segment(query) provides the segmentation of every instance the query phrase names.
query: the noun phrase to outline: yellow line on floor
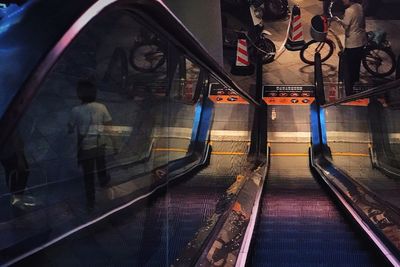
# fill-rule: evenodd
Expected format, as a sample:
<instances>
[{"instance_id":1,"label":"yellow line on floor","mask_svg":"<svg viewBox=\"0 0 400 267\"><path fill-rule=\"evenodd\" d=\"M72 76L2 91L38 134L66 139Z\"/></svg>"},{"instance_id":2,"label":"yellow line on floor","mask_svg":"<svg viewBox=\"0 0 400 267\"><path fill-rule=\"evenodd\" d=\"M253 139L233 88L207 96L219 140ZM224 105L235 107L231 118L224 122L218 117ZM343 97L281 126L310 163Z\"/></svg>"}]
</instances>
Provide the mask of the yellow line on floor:
<instances>
[{"instance_id":1,"label":"yellow line on floor","mask_svg":"<svg viewBox=\"0 0 400 267\"><path fill-rule=\"evenodd\" d=\"M154 151L166 151L179 152L183 152L185 153L189 151L187 149L171 148L154 148Z\"/></svg>"},{"instance_id":2,"label":"yellow line on floor","mask_svg":"<svg viewBox=\"0 0 400 267\"><path fill-rule=\"evenodd\" d=\"M214 151L210 153L214 155L245 155L248 153L244 152L232 152L218 151ZM154 148L154 151L165 151L178 152L182 152L186 153L188 152L187 149L171 148Z\"/></svg>"},{"instance_id":3,"label":"yellow line on floor","mask_svg":"<svg viewBox=\"0 0 400 267\"><path fill-rule=\"evenodd\" d=\"M247 153L243 152L230 152L218 151L214 151L212 152L211 153L211 154L216 155L247 155Z\"/></svg>"},{"instance_id":4,"label":"yellow line on floor","mask_svg":"<svg viewBox=\"0 0 400 267\"><path fill-rule=\"evenodd\" d=\"M370 155L365 153L361 153L341 152L335 152L331 154L334 156L339 156L358 157L369 157ZM295 157L301 157L308 156L308 153L271 153L271 156L276 156ZM248 153L244 152L238 152L218 151L214 151L210 154L217 155L245 155ZM164 151L179 152L188 153L187 149L173 148L154 148L154 151Z\"/></svg>"},{"instance_id":5,"label":"yellow line on floor","mask_svg":"<svg viewBox=\"0 0 400 267\"><path fill-rule=\"evenodd\" d=\"M308 156L308 153L272 153L269 155L274 156L294 156L292 157L301 156Z\"/></svg>"},{"instance_id":6,"label":"yellow line on floor","mask_svg":"<svg viewBox=\"0 0 400 267\"><path fill-rule=\"evenodd\" d=\"M364 153L359 153L343 152L335 152L331 154L334 156L342 156L359 157L368 157L371 155Z\"/></svg>"},{"instance_id":7,"label":"yellow line on floor","mask_svg":"<svg viewBox=\"0 0 400 267\"><path fill-rule=\"evenodd\" d=\"M334 156L341 156L358 157L369 157L369 154L359 153L341 152L335 152L331 154ZM308 156L308 153L271 153L271 156L285 156L289 157Z\"/></svg>"}]
</instances>

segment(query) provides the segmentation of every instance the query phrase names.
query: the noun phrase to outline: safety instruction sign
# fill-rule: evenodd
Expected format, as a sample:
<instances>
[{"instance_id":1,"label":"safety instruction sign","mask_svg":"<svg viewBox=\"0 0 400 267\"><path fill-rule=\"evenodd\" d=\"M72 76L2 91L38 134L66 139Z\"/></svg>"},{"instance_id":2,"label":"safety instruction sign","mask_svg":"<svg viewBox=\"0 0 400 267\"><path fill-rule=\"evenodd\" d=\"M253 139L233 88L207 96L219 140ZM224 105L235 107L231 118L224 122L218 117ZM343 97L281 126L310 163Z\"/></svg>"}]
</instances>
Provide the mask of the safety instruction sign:
<instances>
[{"instance_id":1,"label":"safety instruction sign","mask_svg":"<svg viewBox=\"0 0 400 267\"><path fill-rule=\"evenodd\" d=\"M328 99L328 102L333 102L341 98L345 95L344 89L342 84L339 84L335 82L328 82L326 83L325 84L325 89L326 95ZM368 106L369 102L369 101L368 97L364 99L360 99L353 101L347 102L340 105L355 106ZM375 86L371 84L358 84L353 87L353 92L355 93L359 93L372 88Z\"/></svg>"},{"instance_id":2,"label":"safety instruction sign","mask_svg":"<svg viewBox=\"0 0 400 267\"><path fill-rule=\"evenodd\" d=\"M266 104L271 105L309 105L315 100L314 91L314 85L263 85L263 99Z\"/></svg>"},{"instance_id":3,"label":"safety instruction sign","mask_svg":"<svg viewBox=\"0 0 400 267\"><path fill-rule=\"evenodd\" d=\"M213 101L214 103L223 104L248 104L248 102L231 89L222 85L218 83L211 83L209 87L209 99Z\"/></svg>"}]
</instances>

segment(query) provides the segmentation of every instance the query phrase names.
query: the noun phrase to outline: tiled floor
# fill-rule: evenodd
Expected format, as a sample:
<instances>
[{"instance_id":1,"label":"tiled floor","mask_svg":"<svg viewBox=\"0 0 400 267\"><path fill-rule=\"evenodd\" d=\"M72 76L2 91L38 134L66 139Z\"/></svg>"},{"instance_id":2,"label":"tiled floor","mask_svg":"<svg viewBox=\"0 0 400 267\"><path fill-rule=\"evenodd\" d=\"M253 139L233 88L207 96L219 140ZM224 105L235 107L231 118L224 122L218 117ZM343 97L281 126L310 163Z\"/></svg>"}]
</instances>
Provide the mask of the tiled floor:
<instances>
[{"instance_id":1,"label":"tiled floor","mask_svg":"<svg viewBox=\"0 0 400 267\"><path fill-rule=\"evenodd\" d=\"M263 66L263 74L264 84L313 84L314 75L314 68L305 64L300 59L298 51L289 51L285 50L275 61ZM399 17L394 14L387 20L380 19L385 12L389 14L392 7L396 4L386 4L381 7L376 17L367 17L367 31L373 31L378 29L386 31L388 40L391 41L393 50L396 55L400 54L400 43L396 40L400 34L400 22ZM293 1L289 1L291 6L295 3L300 6L304 37L305 41L311 40L310 33L310 22L312 17L322 13L322 1L301 0ZM271 39L275 44L278 50L284 41L289 20L281 20L277 21L264 21L265 28L272 33ZM338 49L336 49L333 56L323 64L324 76L324 81L329 82L333 82L337 81L338 56L337 55ZM248 88L248 83L255 83L254 76L249 77L233 77L237 82L245 88ZM371 77L362 67L361 74L361 83L371 83ZM332 28L340 37L343 42L344 39L344 32L339 25L332 24ZM230 69L229 62L226 62L226 67L229 72Z\"/></svg>"}]
</instances>

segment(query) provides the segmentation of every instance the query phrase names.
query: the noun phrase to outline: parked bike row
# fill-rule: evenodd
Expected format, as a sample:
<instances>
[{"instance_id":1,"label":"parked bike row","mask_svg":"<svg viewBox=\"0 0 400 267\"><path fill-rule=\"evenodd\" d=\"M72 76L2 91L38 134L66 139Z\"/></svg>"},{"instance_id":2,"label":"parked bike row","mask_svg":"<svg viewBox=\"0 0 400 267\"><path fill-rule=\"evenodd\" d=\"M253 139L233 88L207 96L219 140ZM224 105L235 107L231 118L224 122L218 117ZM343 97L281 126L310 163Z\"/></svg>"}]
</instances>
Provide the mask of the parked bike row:
<instances>
[{"instance_id":1,"label":"parked bike row","mask_svg":"<svg viewBox=\"0 0 400 267\"><path fill-rule=\"evenodd\" d=\"M293 25L296 14L290 11L287 0L279 1L248 0L247 3L251 22L248 30L240 29L231 29L227 24L227 18L223 16L223 45L225 49L236 48L238 39L244 39L248 42L249 57L250 61L255 62L260 55L262 64L267 64L272 62L284 50L284 46L277 49L273 41L268 38L272 34L264 28L264 23L265 19L276 18L290 18L288 21L288 33L286 37L286 41L297 41L290 38L296 33L291 31L292 29L296 30L298 25ZM287 50L299 50L300 59L306 64L310 65L314 65L314 56L317 52L321 54L321 61L324 62L331 58L337 46L339 51L338 54L339 57L343 54L344 48L339 36L331 27L335 17L333 14L337 14L343 10L343 6L340 1L330 0L328 9L323 16L318 15L313 18L311 22L311 35L313 39L305 43L304 41L295 49L291 49L286 45ZM389 41L386 37L386 33L382 31L370 31L368 34L368 40L363 50L361 62L366 71L375 77L382 78L392 75L396 67L396 57L392 49ZM366 14L365 6L371 4L364 1L362 5ZM272 16L269 14L273 9L276 16ZM224 11L229 12L226 7ZM315 26L319 24L323 26ZM325 29L317 29L321 27Z\"/></svg>"}]
</instances>

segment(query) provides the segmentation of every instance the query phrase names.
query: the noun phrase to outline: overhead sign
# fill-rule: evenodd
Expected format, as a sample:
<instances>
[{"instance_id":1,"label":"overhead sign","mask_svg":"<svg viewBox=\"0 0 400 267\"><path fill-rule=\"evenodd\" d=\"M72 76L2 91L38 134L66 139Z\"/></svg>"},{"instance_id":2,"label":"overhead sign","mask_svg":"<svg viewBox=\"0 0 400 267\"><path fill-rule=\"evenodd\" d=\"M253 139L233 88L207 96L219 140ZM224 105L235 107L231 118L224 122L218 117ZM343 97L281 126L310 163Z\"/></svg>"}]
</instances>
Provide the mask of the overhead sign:
<instances>
[{"instance_id":1,"label":"overhead sign","mask_svg":"<svg viewBox=\"0 0 400 267\"><path fill-rule=\"evenodd\" d=\"M222 85L218 83L211 83L209 89L209 97L214 103L223 104L248 104L248 102L231 89Z\"/></svg>"},{"instance_id":2,"label":"overhead sign","mask_svg":"<svg viewBox=\"0 0 400 267\"><path fill-rule=\"evenodd\" d=\"M315 99L314 92L314 85L263 85L263 99L266 104L271 105L308 105L312 103Z\"/></svg>"}]
</instances>

